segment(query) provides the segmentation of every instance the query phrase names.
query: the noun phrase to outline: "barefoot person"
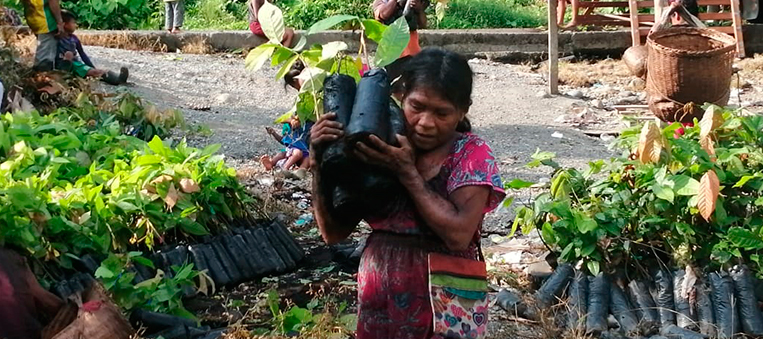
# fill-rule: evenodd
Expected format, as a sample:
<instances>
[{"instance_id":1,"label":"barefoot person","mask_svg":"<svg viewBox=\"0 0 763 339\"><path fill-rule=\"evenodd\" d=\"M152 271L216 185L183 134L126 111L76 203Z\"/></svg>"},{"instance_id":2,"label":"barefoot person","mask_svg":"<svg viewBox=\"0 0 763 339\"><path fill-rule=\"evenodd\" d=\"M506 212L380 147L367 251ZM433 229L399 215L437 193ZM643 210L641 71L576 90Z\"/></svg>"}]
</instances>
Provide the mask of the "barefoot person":
<instances>
[{"instance_id":1,"label":"barefoot person","mask_svg":"<svg viewBox=\"0 0 763 339\"><path fill-rule=\"evenodd\" d=\"M264 155L259 160L267 170L271 170L276 167L288 171L295 167L299 169L307 170L309 166L308 156L309 156L308 144L309 140L309 131L312 124L308 123L303 126L297 117L292 117L288 122L283 124L283 130L281 136L271 127L266 128L266 131L280 143L286 147L274 156Z\"/></svg>"},{"instance_id":2,"label":"barefoot person","mask_svg":"<svg viewBox=\"0 0 763 339\"><path fill-rule=\"evenodd\" d=\"M480 257L479 243L483 217L503 200L504 192L496 161L490 148L484 140L472 133L466 114L471 103L473 74L466 60L455 53L432 48L424 50L411 59L402 74L403 109L409 128L408 136L397 135L400 147L392 146L375 137L370 138L373 146L358 144L356 153L361 160L387 168L392 171L407 190L407 195L393 205L392 211L363 217L373 230L364 249L358 274L358 323L356 339L433 339L433 312L428 284L428 253L439 253L476 260ZM336 216L322 197L321 170L314 150L343 136L343 126L334 120L335 114L325 114L313 127L311 133L311 165L314 176L312 189L314 215L323 238L330 245L344 240L354 231L360 220L350 220L345 216ZM480 325L486 325L486 317L480 316Z\"/></svg>"},{"instance_id":3,"label":"barefoot person","mask_svg":"<svg viewBox=\"0 0 763 339\"><path fill-rule=\"evenodd\" d=\"M258 14L259 10L262 6L266 0L248 0L247 6L248 8L248 15L250 31L255 35L263 38L268 39L263 30L258 19ZM288 47L292 47L293 40L295 34L293 29L286 27L284 31L284 36L281 42L284 46Z\"/></svg>"},{"instance_id":4,"label":"barefoot person","mask_svg":"<svg viewBox=\"0 0 763 339\"><path fill-rule=\"evenodd\" d=\"M165 6L165 29L169 32L174 34L180 32L180 28L183 26L184 20L185 11L184 6L184 0L164 0Z\"/></svg>"}]
</instances>

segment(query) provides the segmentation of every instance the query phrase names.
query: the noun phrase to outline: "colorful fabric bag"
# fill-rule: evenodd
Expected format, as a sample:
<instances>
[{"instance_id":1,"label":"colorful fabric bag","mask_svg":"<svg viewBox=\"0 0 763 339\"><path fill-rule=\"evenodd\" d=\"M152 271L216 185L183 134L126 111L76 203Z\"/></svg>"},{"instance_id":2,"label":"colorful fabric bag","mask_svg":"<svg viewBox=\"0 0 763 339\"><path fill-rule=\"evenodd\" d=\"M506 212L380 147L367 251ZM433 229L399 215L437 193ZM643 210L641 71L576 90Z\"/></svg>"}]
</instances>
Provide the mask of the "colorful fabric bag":
<instances>
[{"instance_id":1,"label":"colorful fabric bag","mask_svg":"<svg viewBox=\"0 0 763 339\"><path fill-rule=\"evenodd\" d=\"M484 261L473 260L437 253L430 253L428 257L429 271L429 286L433 315L434 334L435 338L459 338L478 339L486 337L489 305L488 296L488 286L486 272L486 265Z\"/></svg>"}]
</instances>

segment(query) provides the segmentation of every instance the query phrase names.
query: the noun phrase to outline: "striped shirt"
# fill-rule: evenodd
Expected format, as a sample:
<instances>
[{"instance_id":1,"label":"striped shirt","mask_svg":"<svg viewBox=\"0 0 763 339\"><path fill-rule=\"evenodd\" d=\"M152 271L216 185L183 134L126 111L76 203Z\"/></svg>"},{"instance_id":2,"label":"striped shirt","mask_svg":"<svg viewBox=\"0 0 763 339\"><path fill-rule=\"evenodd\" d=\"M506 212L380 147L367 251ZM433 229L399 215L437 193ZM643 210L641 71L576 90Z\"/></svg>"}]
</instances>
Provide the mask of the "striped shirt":
<instances>
[{"instance_id":1,"label":"striped shirt","mask_svg":"<svg viewBox=\"0 0 763 339\"><path fill-rule=\"evenodd\" d=\"M53 32L57 30L57 24L48 4L48 0L22 0L24 5L26 20L31 30L36 34L43 34Z\"/></svg>"}]
</instances>

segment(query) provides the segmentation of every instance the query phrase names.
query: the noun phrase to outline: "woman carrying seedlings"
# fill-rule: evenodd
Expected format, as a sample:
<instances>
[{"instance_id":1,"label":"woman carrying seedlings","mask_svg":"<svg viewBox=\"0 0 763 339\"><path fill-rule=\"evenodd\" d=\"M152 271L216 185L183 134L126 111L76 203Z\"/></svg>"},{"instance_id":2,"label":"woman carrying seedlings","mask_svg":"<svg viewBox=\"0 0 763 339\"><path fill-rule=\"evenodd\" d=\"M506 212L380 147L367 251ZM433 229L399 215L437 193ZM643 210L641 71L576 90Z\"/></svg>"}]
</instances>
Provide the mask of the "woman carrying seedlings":
<instances>
[{"instance_id":1,"label":"woman carrying seedlings","mask_svg":"<svg viewBox=\"0 0 763 339\"><path fill-rule=\"evenodd\" d=\"M364 162L390 169L405 188L407 195L392 204L390 209L382 215L368 215L364 217L373 230L363 253L358 275L359 320L357 338L419 339L444 337L450 330L477 336L486 326L486 306L481 313L452 319L458 328L444 329L434 316L432 303L448 307L455 296L445 293L431 298L428 258L433 254L441 254L461 260L481 260L479 241L483 217L503 200L504 194L497 164L490 148L483 139L472 133L467 114L471 101L473 73L465 59L453 52L432 48L424 50L410 60L402 74L403 109L408 128L407 136L397 135L400 147L392 146L372 135L368 144L358 143L355 153ZM311 168L314 174L313 199L315 217L324 240L330 244L340 242L352 233L360 220L348 220L342 216L336 218L321 195L321 173L315 150L342 137L344 126L334 120L336 114L325 114L311 129Z\"/></svg>"}]
</instances>

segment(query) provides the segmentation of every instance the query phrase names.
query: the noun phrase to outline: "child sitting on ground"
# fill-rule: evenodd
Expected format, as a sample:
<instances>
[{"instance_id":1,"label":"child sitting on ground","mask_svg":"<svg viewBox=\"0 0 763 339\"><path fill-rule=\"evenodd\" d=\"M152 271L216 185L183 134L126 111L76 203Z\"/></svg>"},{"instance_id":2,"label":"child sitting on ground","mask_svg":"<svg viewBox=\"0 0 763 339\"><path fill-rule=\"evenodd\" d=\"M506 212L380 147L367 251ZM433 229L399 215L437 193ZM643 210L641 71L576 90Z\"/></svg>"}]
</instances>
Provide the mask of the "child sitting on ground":
<instances>
[{"instance_id":1,"label":"child sitting on ground","mask_svg":"<svg viewBox=\"0 0 763 339\"><path fill-rule=\"evenodd\" d=\"M120 74L110 71L96 69L93 63L85 53L81 43L74 33L77 28L77 18L75 14L66 10L62 10L61 15L63 22L63 32L58 41L57 54L55 64L56 68L61 70L70 71L74 74L82 78L89 77L97 77L108 84L115 85L125 84L129 74L127 68L121 67Z\"/></svg>"},{"instance_id":2,"label":"child sitting on ground","mask_svg":"<svg viewBox=\"0 0 763 339\"><path fill-rule=\"evenodd\" d=\"M309 131L312 126L312 122L302 125L297 116L290 118L288 122L283 124L283 130L281 136L271 127L267 127L266 131L282 144L286 147L273 157L264 154L259 160L267 170L272 170L275 166L285 170L290 170L296 166L301 171L306 173L309 166L309 151L308 147L309 137Z\"/></svg>"}]
</instances>

